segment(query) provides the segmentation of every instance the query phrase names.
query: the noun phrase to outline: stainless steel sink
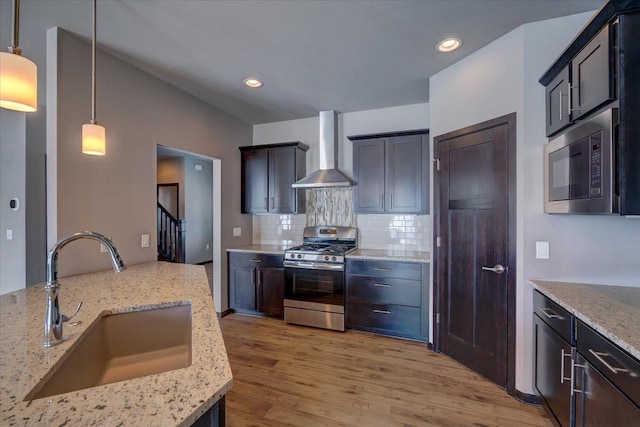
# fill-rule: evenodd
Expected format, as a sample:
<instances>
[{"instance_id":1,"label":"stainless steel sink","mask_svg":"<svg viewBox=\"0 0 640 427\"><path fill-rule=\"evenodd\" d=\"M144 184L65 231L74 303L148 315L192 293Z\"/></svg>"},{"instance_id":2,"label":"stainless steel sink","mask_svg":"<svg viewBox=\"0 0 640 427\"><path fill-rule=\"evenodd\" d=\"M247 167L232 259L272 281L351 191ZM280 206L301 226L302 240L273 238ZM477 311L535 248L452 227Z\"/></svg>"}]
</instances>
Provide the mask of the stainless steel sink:
<instances>
[{"instance_id":1,"label":"stainless steel sink","mask_svg":"<svg viewBox=\"0 0 640 427\"><path fill-rule=\"evenodd\" d=\"M192 344L191 324L192 314L190 304L163 308L106 315L100 318L84 333L65 359L55 370L38 384L34 388L24 399L31 400L159 373L191 366Z\"/></svg>"}]
</instances>

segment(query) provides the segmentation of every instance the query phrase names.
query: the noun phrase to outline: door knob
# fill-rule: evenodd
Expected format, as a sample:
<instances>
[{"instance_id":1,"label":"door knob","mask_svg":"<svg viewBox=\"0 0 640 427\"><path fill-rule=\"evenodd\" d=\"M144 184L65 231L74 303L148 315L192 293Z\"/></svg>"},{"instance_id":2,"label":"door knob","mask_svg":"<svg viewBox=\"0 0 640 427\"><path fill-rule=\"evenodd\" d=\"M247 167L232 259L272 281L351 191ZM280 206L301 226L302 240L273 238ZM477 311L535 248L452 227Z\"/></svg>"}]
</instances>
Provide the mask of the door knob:
<instances>
[{"instance_id":1,"label":"door knob","mask_svg":"<svg viewBox=\"0 0 640 427\"><path fill-rule=\"evenodd\" d=\"M506 271L508 271L508 267L505 267L500 264L497 264L493 267L488 267L484 266L483 265L482 270L491 271L497 274L502 274Z\"/></svg>"}]
</instances>

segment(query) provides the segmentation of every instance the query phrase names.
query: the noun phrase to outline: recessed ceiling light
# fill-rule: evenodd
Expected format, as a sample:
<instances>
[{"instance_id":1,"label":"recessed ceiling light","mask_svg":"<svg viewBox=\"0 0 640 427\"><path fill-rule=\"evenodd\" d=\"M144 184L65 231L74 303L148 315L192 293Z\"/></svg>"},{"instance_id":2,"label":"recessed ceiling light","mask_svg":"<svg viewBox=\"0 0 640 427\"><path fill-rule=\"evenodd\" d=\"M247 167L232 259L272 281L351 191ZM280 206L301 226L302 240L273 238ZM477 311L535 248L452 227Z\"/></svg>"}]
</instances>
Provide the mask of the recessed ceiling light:
<instances>
[{"instance_id":1,"label":"recessed ceiling light","mask_svg":"<svg viewBox=\"0 0 640 427\"><path fill-rule=\"evenodd\" d=\"M263 82L258 79L254 78L248 78L244 80L245 85L252 88L258 88L262 86L263 86Z\"/></svg>"},{"instance_id":2,"label":"recessed ceiling light","mask_svg":"<svg viewBox=\"0 0 640 427\"><path fill-rule=\"evenodd\" d=\"M438 43L437 47L436 47L438 52L447 53L456 50L462 46L462 40L457 38L448 38Z\"/></svg>"}]
</instances>

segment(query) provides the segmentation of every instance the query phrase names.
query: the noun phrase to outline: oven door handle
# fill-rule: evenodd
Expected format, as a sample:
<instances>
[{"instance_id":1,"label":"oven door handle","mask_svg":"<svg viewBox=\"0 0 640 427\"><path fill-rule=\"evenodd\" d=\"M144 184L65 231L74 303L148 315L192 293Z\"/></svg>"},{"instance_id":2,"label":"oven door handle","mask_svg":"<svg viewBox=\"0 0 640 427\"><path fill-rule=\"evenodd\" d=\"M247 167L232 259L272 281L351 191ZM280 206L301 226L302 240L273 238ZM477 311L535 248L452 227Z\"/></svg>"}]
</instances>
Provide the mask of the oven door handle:
<instances>
[{"instance_id":1,"label":"oven door handle","mask_svg":"<svg viewBox=\"0 0 640 427\"><path fill-rule=\"evenodd\" d=\"M293 261L285 260L282 264L286 267L303 269L320 270L344 271L344 264L337 264L321 263L311 262Z\"/></svg>"}]
</instances>

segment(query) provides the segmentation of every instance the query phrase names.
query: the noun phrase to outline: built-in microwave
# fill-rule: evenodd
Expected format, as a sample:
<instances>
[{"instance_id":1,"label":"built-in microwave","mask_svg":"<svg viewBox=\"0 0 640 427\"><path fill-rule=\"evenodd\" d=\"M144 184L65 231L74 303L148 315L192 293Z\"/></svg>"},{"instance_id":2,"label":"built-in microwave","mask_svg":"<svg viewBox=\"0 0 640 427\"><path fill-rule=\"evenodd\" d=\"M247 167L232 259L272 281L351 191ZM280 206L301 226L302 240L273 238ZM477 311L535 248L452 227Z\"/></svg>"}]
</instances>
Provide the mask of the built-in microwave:
<instances>
[{"instance_id":1,"label":"built-in microwave","mask_svg":"<svg viewBox=\"0 0 640 427\"><path fill-rule=\"evenodd\" d=\"M618 117L618 108L610 108L575 126L547 143L544 150L545 202L545 213L596 214L610 214L619 212L618 171L617 165Z\"/></svg>"}]
</instances>

